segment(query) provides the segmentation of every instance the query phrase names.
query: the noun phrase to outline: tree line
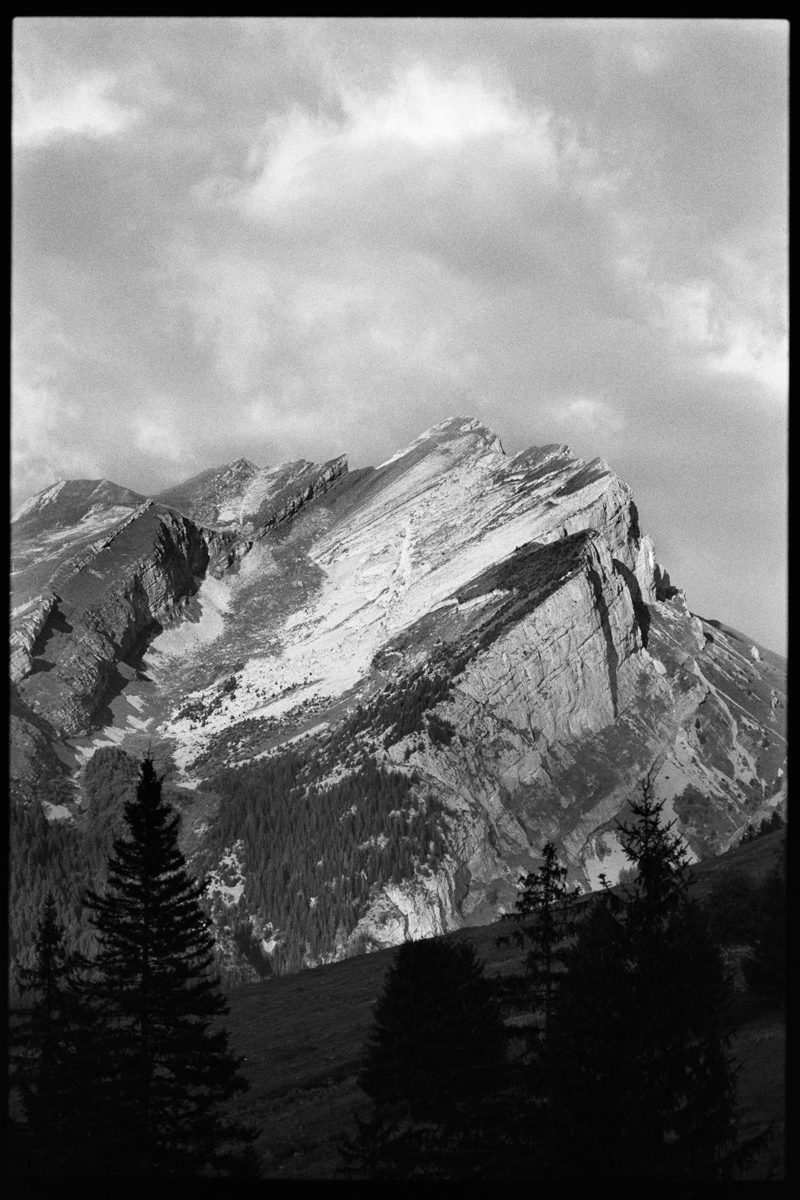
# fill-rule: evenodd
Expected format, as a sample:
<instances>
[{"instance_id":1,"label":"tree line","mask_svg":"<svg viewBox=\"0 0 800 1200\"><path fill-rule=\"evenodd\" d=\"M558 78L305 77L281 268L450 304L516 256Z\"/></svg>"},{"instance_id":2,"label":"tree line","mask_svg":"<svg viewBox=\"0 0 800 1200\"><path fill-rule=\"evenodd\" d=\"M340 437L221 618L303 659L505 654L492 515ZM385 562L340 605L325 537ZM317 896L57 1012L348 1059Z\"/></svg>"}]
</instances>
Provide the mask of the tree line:
<instances>
[{"instance_id":1,"label":"tree line","mask_svg":"<svg viewBox=\"0 0 800 1200\"><path fill-rule=\"evenodd\" d=\"M76 820L48 820L40 803L12 803L9 807L9 960L24 965L30 958L37 924L47 895L52 894L58 910L67 948L86 954L92 954L95 934L83 920L83 895L88 883L99 887L104 882L107 862L114 840L123 828L123 805L135 795L137 770L136 763L118 747L105 747L97 750L85 766L83 780L84 802ZM13 973L11 993L15 997Z\"/></svg>"},{"instance_id":2,"label":"tree line","mask_svg":"<svg viewBox=\"0 0 800 1200\"><path fill-rule=\"evenodd\" d=\"M520 879L515 940L530 948L521 971L489 980L470 942L435 939L399 947L377 1005L359 1076L364 1108L342 1151L342 1174L364 1178L712 1181L729 1178L747 1157L763 1148L766 1134L740 1145L735 1104L736 1069L729 1041L733 973L722 951L743 946L747 987L766 1004L782 1004L785 984L785 874L782 861L757 881L732 873L719 879L704 905L691 898L683 848L646 781L619 836L633 870L626 884L583 899L570 890L554 844L544 845L540 866ZM214 968L214 941L204 903L206 881L191 878L177 843L179 824L151 759L145 759L123 809L99 883L80 898L92 931L91 954L71 946L56 897L47 892L35 925L32 952L16 973L26 1003L11 1012L11 1166L15 1175L90 1178L258 1175L253 1128L230 1117L230 1100L247 1085L223 1024L227 1009ZM301 804L302 755L272 760L273 788ZM353 819L350 840L363 834L346 789L330 811ZM126 764L109 755L99 773L128 788ZM254 839L271 833L258 814L275 798L256 789L263 802L252 813ZM222 845L240 825L241 812L215 832ZM254 801L243 785L236 800L248 814ZM385 803L403 803L400 791Z\"/></svg>"},{"instance_id":3,"label":"tree line","mask_svg":"<svg viewBox=\"0 0 800 1200\"><path fill-rule=\"evenodd\" d=\"M387 883L399 884L420 870L435 870L446 850L444 814L437 799L420 797L417 777L378 765L362 747L343 772L335 770L339 742L287 749L242 767L220 770L203 784L221 798L206 832L197 870L213 871L223 855L235 846L243 864L244 890L235 906L203 899L222 931L226 927L239 955L261 976L295 970L328 955L352 932L374 896ZM10 961L29 965L37 922L47 893L54 895L68 948L92 956L96 945L95 929L82 918L85 886L103 886L109 852L123 825L123 805L135 795L137 768L133 758L117 747L99 748L83 769L83 804L74 820L47 820L39 804L10 806ZM251 916L263 928L275 930L273 953L267 959L261 951ZM224 957L219 958L220 969L227 973Z\"/></svg>"},{"instance_id":4,"label":"tree line","mask_svg":"<svg viewBox=\"0 0 800 1200\"><path fill-rule=\"evenodd\" d=\"M702 904L691 898L683 848L645 781L641 800L632 802L632 823L620 827L620 838L634 871L624 888L605 888L590 900L578 900L566 886L566 872L551 842L543 848L541 866L520 880L516 940L531 947L522 972L488 980L471 944L442 939L402 945L386 976L358 1079L366 1101L355 1131L342 1147L342 1173L360 1178L506 1179L586 1182L634 1180L696 1181L729 1179L769 1143L769 1130L740 1141L735 1100L736 1068L729 1044L732 980L720 953L726 937L742 935L741 925L721 936L713 921L718 896ZM764 1003L782 1003L784 978L785 890L782 863L751 891L751 936L755 943L750 984Z\"/></svg>"},{"instance_id":5,"label":"tree line","mask_svg":"<svg viewBox=\"0 0 800 1200\"><path fill-rule=\"evenodd\" d=\"M768 817L765 816L757 826L752 822L748 822L743 833L739 844L743 845L756 840L780 829L784 826L785 822L778 811L774 810Z\"/></svg>"}]
</instances>

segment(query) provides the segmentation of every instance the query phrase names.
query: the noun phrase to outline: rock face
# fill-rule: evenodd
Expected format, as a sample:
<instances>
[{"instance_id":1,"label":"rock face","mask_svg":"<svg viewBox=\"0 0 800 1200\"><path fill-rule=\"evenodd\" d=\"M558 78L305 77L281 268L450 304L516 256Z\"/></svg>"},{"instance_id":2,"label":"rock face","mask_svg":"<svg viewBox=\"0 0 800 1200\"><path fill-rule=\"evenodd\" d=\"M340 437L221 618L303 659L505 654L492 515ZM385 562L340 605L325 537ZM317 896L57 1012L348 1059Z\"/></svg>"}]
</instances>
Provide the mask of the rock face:
<instances>
[{"instance_id":1,"label":"rock face","mask_svg":"<svg viewBox=\"0 0 800 1200\"><path fill-rule=\"evenodd\" d=\"M292 515L307 502L324 493L328 486L348 470L346 456L341 456L321 466L303 459L273 468L260 469L244 459L222 467L209 470L159 495L160 501L177 509L201 525L216 528L235 528L244 534L264 533Z\"/></svg>"},{"instance_id":2,"label":"rock face","mask_svg":"<svg viewBox=\"0 0 800 1200\"><path fill-rule=\"evenodd\" d=\"M62 760L77 769L98 745L119 744L137 754L154 742L170 751L178 783L204 797L205 780L219 767L258 761L295 739L307 745L361 712L357 750L383 768L408 775L414 794L435 799L446 814L447 852L434 869L413 869L370 894L353 929L339 929L317 961L492 919L513 907L518 876L536 863L544 841L555 840L576 883L597 887L601 872L614 881L625 862L614 824L648 775L695 857L724 850L749 821L786 801L783 660L734 632L692 615L643 534L632 493L603 460L581 461L563 445L541 446L509 459L495 433L471 418L455 418L432 428L378 467L349 472L343 455L319 466L304 461L261 469L241 458L147 501L104 482L55 485L29 502L12 531L16 562L12 669L22 703L17 774L30 789L31 767L47 728ZM272 913L252 910L250 918L269 954L278 922ZM417 697L417 723L384 716L407 711L409 697Z\"/></svg>"},{"instance_id":3,"label":"rock face","mask_svg":"<svg viewBox=\"0 0 800 1200\"><path fill-rule=\"evenodd\" d=\"M20 691L29 706L62 733L73 734L91 726L99 705L112 685L117 664L138 655L147 636L176 613L178 606L196 589L209 564L209 547L201 531L186 519L147 501L90 548L90 552L61 564L50 581L51 594L44 598L35 643L29 647L30 671L19 681Z\"/></svg>"},{"instance_id":4,"label":"rock face","mask_svg":"<svg viewBox=\"0 0 800 1200\"><path fill-rule=\"evenodd\" d=\"M113 685L117 664L140 654L146 640L175 617L206 575L218 576L233 568L252 546L252 536L261 536L320 494L347 468L343 456L320 467L305 461L263 472L244 460L199 476L164 495L160 504L105 481L62 481L32 499L19 511L11 528L16 563L9 672L28 703L63 735L87 731L95 722L99 705ZM179 500L185 504L186 515L168 505ZM42 557L43 540L50 552ZM37 676L52 672L46 682Z\"/></svg>"}]
</instances>

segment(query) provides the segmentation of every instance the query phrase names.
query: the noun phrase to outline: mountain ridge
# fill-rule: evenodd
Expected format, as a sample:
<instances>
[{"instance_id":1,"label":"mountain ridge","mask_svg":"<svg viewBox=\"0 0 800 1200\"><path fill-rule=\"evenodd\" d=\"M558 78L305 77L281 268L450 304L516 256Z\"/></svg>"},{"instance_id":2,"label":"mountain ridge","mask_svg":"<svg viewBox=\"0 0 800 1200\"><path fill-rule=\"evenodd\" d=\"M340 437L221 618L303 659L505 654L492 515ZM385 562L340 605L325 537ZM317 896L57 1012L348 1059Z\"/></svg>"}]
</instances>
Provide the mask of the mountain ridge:
<instances>
[{"instance_id":1,"label":"mountain ridge","mask_svg":"<svg viewBox=\"0 0 800 1200\"><path fill-rule=\"evenodd\" d=\"M697 858L726 848L748 820L785 803L784 683L781 658L694 614L657 560L630 489L602 459L580 460L561 442L506 456L498 436L475 418L455 417L433 426L378 466L350 471L344 454L317 465L302 460L264 469L240 458L126 508L110 484L109 508L58 508L81 489L44 489L12 536L16 572L11 674L21 698L11 774L22 800L36 798L35 763L41 761L63 820L78 808L83 767L104 746L119 746L134 756L157 744L186 798L186 819L213 828L230 800L214 781L224 767L279 763L294 746L298 783L317 805L355 805L372 836L368 888L340 903L339 928L313 933L314 951L292 950L291 961L316 961L497 918L513 901L518 873L529 868L545 839L558 841L574 881L587 888L624 865L613 822L647 775ZM269 912L253 897L264 847L249 834L213 851L242 869L235 904L219 903L220 939L243 919L266 963L288 928L317 930L313 899L332 885L304 869L303 916ZM405 832L398 841L375 797L357 790L368 776L381 788L402 779ZM430 866L416 830L429 807L441 812L447 850ZM198 863L216 870L202 832L192 839Z\"/></svg>"}]
</instances>

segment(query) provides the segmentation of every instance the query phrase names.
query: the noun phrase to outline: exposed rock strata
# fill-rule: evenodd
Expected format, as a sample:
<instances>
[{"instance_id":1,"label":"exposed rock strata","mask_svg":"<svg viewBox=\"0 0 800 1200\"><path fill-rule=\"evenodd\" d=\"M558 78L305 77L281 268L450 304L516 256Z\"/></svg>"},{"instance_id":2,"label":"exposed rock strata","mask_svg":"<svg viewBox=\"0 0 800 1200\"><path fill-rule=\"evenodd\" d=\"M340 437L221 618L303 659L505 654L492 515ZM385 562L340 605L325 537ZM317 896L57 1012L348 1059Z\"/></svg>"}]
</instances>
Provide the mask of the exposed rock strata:
<instances>
[{"instance_id":1,"label":"exposed rock strata","mask_svg":"<svg viewBox=\"0 0 800 1200\"><path fill-rule=\"evenodd\" d=\"M383 734L367 747L376 758L419 776L418 799L437 798L448 812L448 852L438 869L383 888L350 936L339 935L330 954L339 955L492 919L513 906L518 877L535 863L546 839L555 840L576 882L596 887L601 871L614 879L624 862L615 825L646 774L696 855L723 850L755 816L784 801L783 664L772 654L689 612L686 598L656 562L630 490L601 459L585 463L559 444L507 457L496 435L472 419L454 418L427 432L381 465L348 475L345 458L262 469L244 460L197 477L154 502L108 493L114 509L98 510L94 486L49 488L25 519L47 549L46 516L68 502L80 518L72 536L65 516L50 558L49 583L25 594L15 619L11 666L26 701L67 735L103 725L103 735L134 748L160 738L188 788L223 762L242 762L342 719L357 702L368 708L384 687L402 694L414 672L435 674L445 689L434 710L453 737L433 737L426 719L412 735ZM45 725L23 734L33 755ZM39 580L30 551L24 580Z\"/></svg>"},{"instance_id":2,"label":"exposed rock strata","mask_svg":"<svg viewBox=\"0 0 800 1200\"><path fill-rule=\"evenodd\" d=\"M208 539L190 521L149 501L78 561L63 565L52 582L58 591L47 604L47 615L38 636L41 671L32 673L22 685L22 694L33 709L43 715L65 734L74 734L89 727L113 677L115 664L141 650L142 639L157 625L176 616L181 604L195 591L210 562Z\"/></svg>"}]
</instances>

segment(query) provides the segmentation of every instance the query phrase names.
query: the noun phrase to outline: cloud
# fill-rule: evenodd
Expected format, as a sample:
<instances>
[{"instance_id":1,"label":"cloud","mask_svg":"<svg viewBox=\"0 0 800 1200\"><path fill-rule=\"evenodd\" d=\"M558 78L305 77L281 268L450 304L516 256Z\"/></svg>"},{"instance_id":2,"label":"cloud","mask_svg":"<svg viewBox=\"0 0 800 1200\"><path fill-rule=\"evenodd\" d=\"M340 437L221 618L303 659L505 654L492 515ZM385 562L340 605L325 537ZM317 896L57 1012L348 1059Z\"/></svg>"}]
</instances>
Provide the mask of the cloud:
<instances>
[{"instance_id":1,"label":"cloud","mask_svg":"<svg viewBox=\"0 0 800 1200\"><path fill-rule=\"evenodd\" d=\"M285 365L305 371L308 392L323 391L368 395L370 370L377 380L393 375L405 394L427 372L427 385L479 386L475 346L492 340L495 325L506 326L509 304L520 314L548 305L554 316L604 302L596 293L616 286L604 246L613 235L605 213L613 183L589 147L582 146L572 126L542 106L524 110L510 88L490 83L474 71L438 72L421 62L393 74L385 90L371 91L340 80L339 118L297 109L269 119L238 176L209 177L195 187L194 198L207 223L204 238L176 241L171 262L181 295L195 314L196 338L213 351L222 378L241 394L258 385L281 387ZM576 303L572 292L579 279L585 296Z\"/></svg>"},{"instance_id":2,"label":"cloud","mask_svg":"<svg viewBox=\"0 0 800 1200\"><path fill-rule=\"evenodd\" d=\"M564 439L583 457L603 456L636 488L644 528L656 528L688 587L714 588L708 565L721 546L733 565L717 591L732 595L748 554L769 579L784 550L758 529L783 502L770 477L782 451L786 405L786 37L777 22L485 20L144 20L24 20L15 45L14 325L15 491L45 485L51 467L106 474L138 490L152 490L243 453L260 463L348 452L352 466L382 461L425 428L454 413L472 413L496 428L509 452ZM740 513L733 480L746 479L751 513Z\"/></svg>"},{"instance_id":3,"label":"cloud","mask_svg":"<svg viewBox=\"0 0 800 1200\"><path fill-rule=\"evenodd\" d=\"M600 399L586 396L580 396L557 408L554 414L559 419L563 421L567 430L577 428L582 435L603 434L604 438L609 434L618 434L624 429L624 422L609 404Z\"/></svg>"},{"instance_id":4,"label":"cloud","mask_svg":"<svg viewBox=\"0 0 800 1200\"><path fill-rule=\"evenodd\" d=\"M435 204L466 183L459 208L468 208L471 201L484 212L490 199L495 201L504 179L524 178L535 188L556 186L561 172L582 167L581 148L544 106L529 111L520 107L511 89L492 86L471 69L445 75L421 61L394 76L387 90L370 92L340 79L339 119L296 108L268 119L246 162L249 176L229 199L244 215L259 221L329 227L352 211L369 224L371 211L382 225L387 222L383 207L388 201L392 215L406 202L425 201Z\"/></svg>"},{"instance_id":5,"label":"cloud","mask_svg":"<svg viewBox=\"0 0 800 1200\"><path fill-rule=\"evenodd\" d=\"M16 510L20 501L42 488L44 479L51 482L66 478L100 478L105 474L102 448L87 442L80 407L65 400L42 379L35 384L17 387L11 425L12 441L11 465L12 471L12 511Z\"/></svg>"},{"instance_id":6,"label":"cloud","mask_svg":"<svg viewBox=\"0 0 800 1200\"><path fill-rule=\"evenodd\" d=\"M170 464L179 464L184 461L186 454L182 439L177 432L174 420L165 417L156 408L157 415L139 414L132 416L131 423L135 445L152 459L164 461Z\"/></svg>"},{"instance_id":7,"label":"cloud","mask_svg":"<svg viewBox=\"0 0 800 1200\"><path fill-rule=\"evenodd\" d=\"M13 138L20 146L40 146L55 138L71 135L102 137L114 135L125 129L139 117L136 109L116 102L111 95L117 82L113 75L103 72L94 72L76 80L62 79L15 80L13 104Z\"/></svg>"},{"instance_id":8,"label":"cloud","mask_svg":"<svg viewBox=\"0 0 800 1200\"><path fill-rule=\"evenodd\" d=\"M788 391L789 377L788 338L775 336L764 332L755 323L744 320L732 324L727 328L724 349L711 357L710 363L713 369L721 372L748 376L760 382L782 404Z\"/></svg>"}]
</instances>

